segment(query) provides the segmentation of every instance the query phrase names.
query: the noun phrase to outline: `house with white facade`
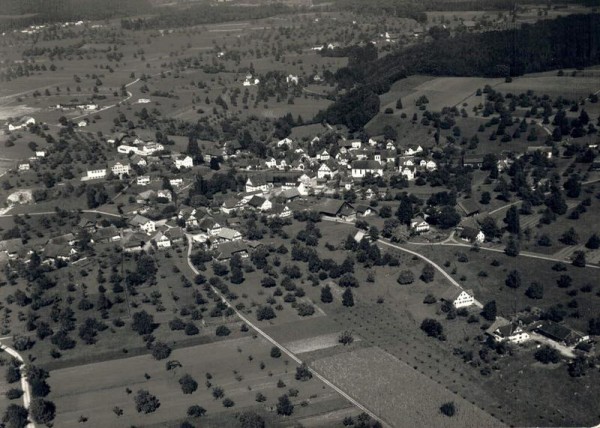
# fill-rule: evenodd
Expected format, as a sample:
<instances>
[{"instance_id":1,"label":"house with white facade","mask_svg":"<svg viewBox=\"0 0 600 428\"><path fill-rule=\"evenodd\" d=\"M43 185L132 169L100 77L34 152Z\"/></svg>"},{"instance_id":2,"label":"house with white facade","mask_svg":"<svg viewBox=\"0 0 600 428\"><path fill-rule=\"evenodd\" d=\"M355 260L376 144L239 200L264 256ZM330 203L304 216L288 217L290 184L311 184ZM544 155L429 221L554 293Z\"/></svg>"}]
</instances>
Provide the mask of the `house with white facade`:
<instances>
[{"instance_id":1,"label":"house with white facade","mask_svg":"<svg viewBox=\"0 0 600 428\"><path fill-rule=\"evenodd\" d=\"M88 180L105 178L107 175L107 169L105 168L97 168L95 169L87 170L86 173L86 177Z\"/></svg>"},{"instance_id":2,"label":"house with white facade","mask_svg":"<svg viewBox=\"0 0 600 428\"><path fill-rule=\"evenodd\" d=\"M523 330L521 326L503 319L497 319L485 332L497 343L508 342L518 344L526 342L531 339L529 333Z\"/></svg>"},{"instance_id":3,"label":"house with white facade","mask_svg":"<svg viewBox=\"0 0 600 428\"><path fill-rule=\"evenodd\" d=\"M464 290L454 286L452 286L441 295L441 300L445 301L453 305L457 309L467 307L473 305L475 300L472 290Z\"/></svg>"},{"instance_id":4,"label":"house with white facade","mask_svg":"<svg viewBox=\"0 0 600 428\"><path fill-rule=\"evenodd\" d=\"M253 192L259 190L263 192L267 192L270 187L266 180L263 176L253 176L248 178L246 182L245 187L246 192Z\"/></svg>"},{"instance_id":5,"label":"house with white facade","mask_svg":"<svg viewBox=\"0 0 600 428\"><path fill-rule=\"evenodd\" d=\"M331 166L327 163L322 163L324 164L321 164L317 172L317 178L320 179L332 178L334 176L338 173L337 169L333 166Z\"/></svg>"},{"instance_id":6,"label":"house with white facade","mask_svg":"<svg viewBox=\"0 0 600 428\"><path fill-rule=\"evenodd\" d=\"M128 222L133 227L141 230L148 234L152 233L156 231L156 226L155 222L141 215L137 214Z\"/></svg>"},{"instance_id":7,"label":"house with white facade","mask_svg":"<svg viewBox=\"0 0 600 428\"><path fill-rule=\"evenodd\" d=\"M144 175L145 176L141 176L137 177L136 181L137 185L144 186L148 185L150 182L151 181L150 176Z\"/></svg>"},{"instance_id":8,"label":"house with white facade","mask_svg":"<svg viewBox=\"0 0 600 428\"><path fill-rule=\"evenodd\" d=\"M117 176L121 177L125 174L129 175L131 170L131 166L127 163L123 163L119 161L115 161L110 163L109 162L109 167L112 173Z\"/></svg>"},{"instance_id":9,"label":"house with white facade","mask_svg":"<svg viewBox=\"0 0 600 428\"><path fill-rule=\"evenodd\" d=\"M409 181L411 181L415 179L416 172L414 168L401 166L400 165L399 170L402 176L403 176Z\"/></svg>"},{"instance_id":10,"label":"house with white facade","mask_svg":"<svg viewBox=\"0 0 600 428\"><path fill-rule=\"evenodd\" d=\"M186 168L191 168L194 166L193 159L191 156L187 155L180 155L176 157L175 162L175 166L177 169Z\"/></svg>"},{"instance_id":11,"label":"house with white facade","mask_svg":"<svg viewBox=\"0 0 600 428\"><path fill-rule=\"evenodd\" d=\"M376 176L383 176L383 166L378 162L374 160L360 160L352 162L351 167L351 176L354 178L362 178L369 174Z\"/></svg>"},{"instance_id":12,"label":"house with white facade","mask_svg":"<svg viewBox=\"0 0 600 428\"><path fill-rule=\"evenodd\" d=\"M430 230L430 226L426 220L425 220L421 217L417 217L411 221L411 230L417 233L419 233L426 232Z\"/></svg>"}]
</instances>

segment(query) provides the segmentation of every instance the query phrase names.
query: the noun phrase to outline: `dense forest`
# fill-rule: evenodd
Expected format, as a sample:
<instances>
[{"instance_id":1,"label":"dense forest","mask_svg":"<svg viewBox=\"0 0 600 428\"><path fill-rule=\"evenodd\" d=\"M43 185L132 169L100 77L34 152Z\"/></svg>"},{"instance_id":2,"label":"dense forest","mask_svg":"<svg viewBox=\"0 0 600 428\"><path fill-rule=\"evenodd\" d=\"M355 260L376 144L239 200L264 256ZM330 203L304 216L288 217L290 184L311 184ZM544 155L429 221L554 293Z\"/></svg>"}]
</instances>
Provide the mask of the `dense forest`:
<instances>
[{"instance_id":1,"label":"dense forest","mask_svg":"<svg viewBox=\"0 0 600 428\"><path fill-rule=\"evenodd\" d=\"M339 89L347 89L350 85L349 78L353 78L355 88L341 98L324 112L320 112L315 119L345 124L352 129L359 129L374 116L348 113L355 109L361 111L365 91L380 94L386 92L393 82L405 76L416 74L425 74L439 76L461 76L506 77L563 68L580 68L600 63L600 14L573 15L552 20L546 20L511 30L480 33L466 33L444 38L413 46L369 62L354 62L336 73Z\"/></svg>"},{"instance_id":2,"label":"dense forest","mask_svg":"<svg viewBox=\"0 0 600 428\"><path fill-rule=\"evenodd\" d=\"M163 7L156 9L157 15L148 18L132 19L125 19L121 22L124 29L140 30L190 26L224 22L266 18L269 17L290 12L291 8L285 5L278 3L273 4L253 7L244 7L232 5L218 5L214 6L205 4L200 4L184 8Z\"/></svg>"}]
</instances>

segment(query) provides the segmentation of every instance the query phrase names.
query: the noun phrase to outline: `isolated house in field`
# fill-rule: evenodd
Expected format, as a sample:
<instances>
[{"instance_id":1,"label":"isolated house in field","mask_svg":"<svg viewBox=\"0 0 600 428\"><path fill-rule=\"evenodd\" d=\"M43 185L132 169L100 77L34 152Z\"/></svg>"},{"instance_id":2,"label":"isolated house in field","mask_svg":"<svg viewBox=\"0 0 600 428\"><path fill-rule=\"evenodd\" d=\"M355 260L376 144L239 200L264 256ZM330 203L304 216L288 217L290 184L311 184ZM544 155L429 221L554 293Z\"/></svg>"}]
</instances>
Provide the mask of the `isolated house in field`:
<instances>
[{"instance_id":1,"label":"isolated house in field","mask_svg":"<svg viewBox=\"0 0 600 428\"><path fill-rule=\"evenodd\" d=\"M445 291L440 297L442 300L451 304L457 309L461 308L468 307L474 304L474 298L472 290L464 290L454 286L452 286Z\"/></svg>"},{"instance_id":2,"label":"isolated house in field","mask_svg":"<svg viewBox=\"0 0 600 428\"><path fill-rule=\"evenodd\" d=\"M383 168L381 164L375 160L359 160L352 162L351 167L351 176L354 178L362 178L369 174L376 176L383 176Z\"/></svg>"},{"instance_id":3,"label":"isolated house in field","mask_svg":"<svg viewBox=\"0 0 600 428\"><path fill-rule=\"evenodd\" d=\"M493 338L494 341L498 343L505 342L509 342L517 344L526 342L530 339L530 335L526 332L518 325L502 319L498 319L486 330L486 334Z\"/></svg>"},{"instance_id":4,"label":"isolated house in field","mask_svg":"<svg viewBox=\"0 0 600 428\"><path fill-rule=\"evenodd\" d=\"M485 234L480 230L470 227L464 227L460 234L460 238L464 240L472 243L476 243L480 244L484 242L485 238Z\"/></svg>"},{"instance_id":5,"label":"isolated house in field","mask_svg":"<svg viewBox=\"0 0 600 428\"><path fill-rule=\"evenodd\" d=\"M155 222L149 219L144 216L137 214L128 223L133 227L138 229L148 234L156 231L156 226Z\"/></svg>"},{"instance_id":6,"label":"isolated house in field","mask_svg":"<svg viewBox=\"0 0 600 428\"><path fill-rule=\"evenodd\" d=\"M458 205L467 217L469 217L474 216L480 213L480 208L476 200L472 198L468 198L458 202Z\"/></svg>"}]
</instances>

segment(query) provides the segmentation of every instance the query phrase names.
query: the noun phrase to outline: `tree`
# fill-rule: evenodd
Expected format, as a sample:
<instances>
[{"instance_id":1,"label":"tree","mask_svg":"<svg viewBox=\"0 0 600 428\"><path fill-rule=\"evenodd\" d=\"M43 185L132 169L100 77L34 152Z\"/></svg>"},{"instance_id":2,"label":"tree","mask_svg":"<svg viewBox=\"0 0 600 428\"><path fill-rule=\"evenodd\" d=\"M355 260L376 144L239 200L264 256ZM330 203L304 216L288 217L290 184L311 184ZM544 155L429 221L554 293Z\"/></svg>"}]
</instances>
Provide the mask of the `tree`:
<instances>
[{"instance_id":1,"label":"tree","mask_svg":"<svg viewBox=\"0 0 600 428\"><path fill-rule=\"evenodd\" d=\"M346 289L342 295L342 302L343 306L350 307L354 306L354 300L352 290L351 288L346 288Z\"/></svg>"},{"instance_id":2,"label":"tree","mask_svg":"<svg viewBox=\"0 0 600 428\"><path fill-rule=\"evenodd\" d=\"M441 413L449 417L451 417L455 415L456 411L456 407L454 403L455 402L445 402L440 408Z\"/></svg>"},{"instance_id":3,"label":"tree","mask_svg":"<svg viewBox=\"0 0 600 428\"><path fill-rule=\"evenodd\" d=\"M593 233L585 244L586 248L591 249L596 249L600 248L600 237L595 233Z\"/></svg>"},{"instance_id":4,"label":"tree","mask_svg":"<svg viewBox=\"0 0 600 428\"><path fill-rule=\"evenodd\" d=\"M25 428L28 423L28 411L23 406L14 404L7 405L7 407L2 419L3 422L7 424L5 425L10 428Z\"/></svg>"},{"instance_id":5,"label":"tree","mask_svg":"<svg viewBox=\"0 0 600 428\"><path fill-rule=\"evenodd\" d=\"M197 390L198 386L198 384L192 376L188 374L186 374L179 379L179 383L184 394L191 394Z\"/></svg>"},{"instance_id":6,"label":"tree","mask_svg":"<svg viewBox=\"0 0 600 428\"><path fill-rule=\"evenodd\" d=\"M558 363L560 359L558 351L550 346L546 345L541 348L535 352L534 356L536 360L541 362L544 364L554 363Z\"/></svg>"},{"instance_id":7,"label":"tree","mask_svg":"<svg viewBox=\"0 0 600 428\"><path fill-rule=\"evenodd\" d=\"M225 325L221 325L216 328L215 333L218 336L222 337L227 336L231 333L230 329L226 326Z\"/></svg>"},{"instance_id":8,"label":"tree","mask_svg":"<svg viewBox=\"0 0 600 428\"><path fill-rule=\"evenodd\" d=\"M205 409L201 406L197 405L193 405L189 407L187 411L187 415L191 417L200 417L205 415L206 413L206 409Z\"/></svg>"},{"instance_id":9,"label":"tree","mask_svg":"<svg viewBox=\"0 0 600 428\"><path fill-rule=\"evenodd\" d=\"M414 282L414 274L409 270L404 270L402 271L401 271L397 279L397 282L402 285L410 284Z\"/></svg>"},{"instance_id":10,"label":"tree","mask_svg":"<svg viewBox=\"0 0 600 428\"><path fill-rule=\"evenodd\" d=\"M560 241L566 245L577 245L579 241L579 237L574 228L572 227L571 227L561 235Z\"/></svg>"},{"instance_id":11,"label":"tree","mask_svg":"<svg viewBox=\"0 0 600 428\"><path fill-rule=\"evenodd\" d=\"M344 345L344 346L353 343L354 339L352 332L348 330L344 330L346 331L341 332L339 337L338 338L338 342Z\"/></svg>"},{"instance_id":12,"label":"tree","mask_svg":"<svg viewBox=\"0 0 600 428\"><path fill-rule=\"evenodd\" d=\"M485 319L489 321L495 321L497 314L497 308L495 300L493 300L486 303L483 308L481 314L484 318Z\"/></svg>"},{"instance_id":13,"label":"tree","mask_svg":"<svg viewBox=\"0 0 600 428\"><path fill-rule=\"evenodd\" d=\"M296 369L295 379L301 381L306 381L311 379L312 378L312 374L307 365L303 363L299 366Z\"/></svg>"},{"instance_id":14,"label":"tree","mask_svg":"<svg viewBox=\"0 0 600 428\"><path fill-rule=\"evenodd\" d=\"M526 296L532 299L542 299L544 294L544 289L543 285L537 282L532 282L525 292Z\"/></svg>"},{"instance_id":15,"label":"tree","mask_svg":"<svg viewBox=\"0 0 600 428\"><path fill-rule=\"evenodd\" d=\"M171 348L166 344L162 342L156 342L152 347L152 356L157 360L161 360L169 357L169 356L171 352Z\"/></svg>"},{"instance_id":16,"label":"tree","mask_svg":"<svg viewBox=\"0 0 600 428\"><path fill-rule=\"evenodd\" d=\"M442 229L448 229L456 226L460 222L461 218L459 214L454 207L450 206L444 206L438 215L437 220L438 226Z\"/></svg>"},{"instance_id":17,"label":"tree","mask_svg":"<svg viewBox=\"0 0 600 428\"><path fill-rule=\"evenodd\" d=\"M491 200L491 196L490 192L486 191L481 194L480 203L485 205L489 204Z\"/></svg>"},{"instance_id":18,"label":"tree","mask_svg":"<svg viewBox=\"0 0 600 428\"><path fill-rule=\"evenodd\" d=\"M281 351L279 347L274 346L274 347L271 348L270 355L273 358L280 358L281 356Z\"/></svg>"},{"instance_id":19,"label":"tree","mask_svg":"<svg viewBox=\"0 0 600 428\"><path fill-rule=\"evenodd\" d=\"M151 334L155 328L153 316L149 314L145 310L133 314L132 319L132 329L140 335L144 335Z\"/></svg>"},{"instance_id":20,"label":"tree","mask_svg":"<svg viewBox=\"0 0 600 428\"><path fill-rule=\"evenodd\" d=\"M571 377L579 377L584 376L587 366L587 362L585 357L581 356L577 356L568 366L568 372Z\"/></svg>"},{"instance_id":21,"label":"tree","mask_svg":"<svg viewBox=\"0 0 600 428\"><path fill-rule=\"evenodd\" d=\"M325 285L325 287L321 288L321 299L322 303L330 303L333 301L333 297L330 286L329 285Z\"/></svg>"},{"instance_id":22,"label":"tree","mask_svg":"<svg viewBox=\"0 0 600 428\"><path fill-rule=\"evenodd\" d=\"M253 411L247 411L240 414L239 418L240 424L240 428L265 428L265 421L263 417Z\"/></svg>"},{"instance_id":23,"label":"tree","mask_svg":"<svg viewBox=\"0 0 600 428\"><path fill-rule=\"evenodd\" d=\"M410 226L411 221L414 216L413 205L410 199L405 195L401 200L396 212L396 216L399 221L403 224Z\"/></svg>"},{"instance_id":24,"label":"tree","mask_svg":"<svg viewBox=\"0 0 600 428\"><path fill-rule=\"evenodd\" d=\"M147 414L156 411L160 406L160 402L157 397L151 394L146 390L138 390L138 391L135 397L135 403L136 409L138 413L143 413Z\"/></svg>"},{"instance_id":25,"label":"tree","mask_svg":"<svg viewBox=\"0 0 600 428\"><path fill-rule=\"evenodd\" d=\"M521 233L520 224L520 216L518 208L514 205L509 208L504 219L506 225L506 229L509 233L513 234L517 234L517 235Z\"/></svg>"},{"instance_id":26,"label":"tree","mask_svg":"<svg viewBox=\"0 0 600 428\"><path fill-rule=\"evenodd\" d=\"M294 409L294 405L291 402L288 396L289 395L283 395L278 398L278 401L276 406L277 412L279 415L288 416L292 415Z\"/></svg>"},{"instance_id":27,"label":"tree","mask_svg":"<svg viewBox=\"0 0 600 428\"><path fill-rule=\"evenodd\" d=\"M403 109L403 105L401 99L402 98L399 98L396 103L396 109L400 110Z\"/></svg>"},{"instance_id":28,"label":"tree","mask_svg":"<svg viewBox=\"0 0 600 428\"><path fill-rule=\"evenodd\" d=\"M572 262L573 266L580 267L585 267L586 265L586 256L584 251L576 251Z\"/></svg>"},{"instance_id":29,"label":"tree","mask_svg":"<svg viewBox=\"0 0 600 428\"><path fill-rule=\"evenodd\" d=\"M276 316L275 312L271 306L264 305L257 308L256 313L257 321L268 320L275 318Z\"/></svg>"},{"instance_id":30,"label":"tree","mask_svg":"<svg viewBox=\"0 0 600 428\"><path fill-rule=\"evenodd\" d=\"M505 281L505 285L511 288L515 289L520 287L521 285L521 276L518 270L513 270L509 272Z\"/></svg>"},{"instance_id":31,"label":"tree","mask_svg":"<svg viewBox=\"0 0 600 428\"><path fill-rule=\"evenodd\" d=\"M572 278L568 275L564 274L560 276L557 281L557 284L559 288L569 288L572 284Z\"/></svg>"},{"instance_id":32,"label":"tree","mask_svg":"<svg viewBox=\"0 0 600 428\"><path fill-rule=\"evenodd\" d=\"M519 256L518 255L520 251L520 250L518 241L514 239L512 235L511 235L506 246L504 251L506 255L513 257Z\"/></svg>"},{"instance_id":33,"label":"tree","mask_svg":"<svg viewBox=\"0 0 600 428\"><path fill-rule=\"evenodd\" d=\"M428 336L437 338L441 340L445 338L443 331L443 327L438 321L433 319L427 318L422 322L420 327Z\"/></svg>"},{"instance_id":34,"label":"tree","mask_svg":"<svg viewBox=\"0 0 600 428\"><path fill-rule=\"evenodd\" d=\"M49 424L55 417L56 411L56 407L54 403L50 401L40 398L34 398L31 402L29 410L31 416L36 423L43 424Z\"/></svg>"},{"instance_id":35,"label":"tree","mask_svg":"<svg viewBox=\"0 0 600 428\"><path fill-rule=\"evenodd\" d=\"M422 270L421 275L421 280L427 283L433 282L435 274L435 270L433 266L431 265L432 264L426 263Z\"/></svg>"}]
</instances>

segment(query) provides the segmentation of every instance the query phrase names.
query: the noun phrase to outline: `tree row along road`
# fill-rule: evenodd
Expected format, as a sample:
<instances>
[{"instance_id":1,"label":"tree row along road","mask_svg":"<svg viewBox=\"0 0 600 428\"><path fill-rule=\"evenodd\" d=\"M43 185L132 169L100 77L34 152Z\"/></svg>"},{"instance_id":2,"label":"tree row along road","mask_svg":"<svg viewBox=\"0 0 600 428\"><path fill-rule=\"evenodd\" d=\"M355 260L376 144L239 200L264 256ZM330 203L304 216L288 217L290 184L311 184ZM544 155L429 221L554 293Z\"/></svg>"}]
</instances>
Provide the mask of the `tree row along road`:
<instances>
[{"instance_id":1,"label":"tree row along road","mask_svg":"<svg viewBox=\"0 0 600 428\"><path fill-rule=\"evenodd\" d=\"M212 291L220 298L223 303L233 310L238 317L251 328L270 343L277 347L287 355L295 362L299 365L303 363L302 360L280 343L266 333L239 311L230 303L218 289L211 285ZM330 387L355 406L376 420L378 420L386 427L391 428L391 425L356 400L324 377L313 368L309 367L310 372L321 381ZM193 244L190 234L185 234L188 240L187 263L194 274L198 275L199 271L195 267L191 261L190 257L192 252Z\"/></svg>"},{"instance_id":2,"label":"tree row along road","mask_svg":"<svg viewBox=\"0 0 600 428\"><path fill-rule=\"evenodd\" d=\"M20 354L15 350L3 344L0 344L0 349L15 358L21 363L19 368L21 372L21 388L23 392L23 406L29 411L31 400L31 389L26 374L24 361ZM35 422L29 421L26 428L35 428Z\"/></svg>"}]
</instances>

